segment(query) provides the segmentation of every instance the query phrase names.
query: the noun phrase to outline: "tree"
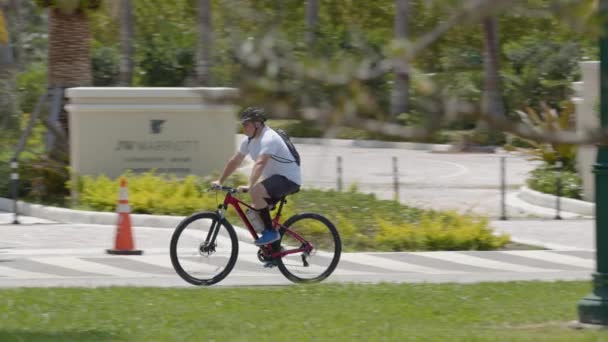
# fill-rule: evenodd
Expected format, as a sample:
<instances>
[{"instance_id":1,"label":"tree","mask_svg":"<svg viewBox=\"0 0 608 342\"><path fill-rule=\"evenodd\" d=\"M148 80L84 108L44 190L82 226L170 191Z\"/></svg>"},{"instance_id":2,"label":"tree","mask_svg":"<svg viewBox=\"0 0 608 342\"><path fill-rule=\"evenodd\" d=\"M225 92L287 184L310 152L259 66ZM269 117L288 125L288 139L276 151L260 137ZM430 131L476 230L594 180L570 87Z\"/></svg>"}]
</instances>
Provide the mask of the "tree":
<instances>
[{"instance_id":1,"label":"tree","mask_svg":"<svg viewBox=\"0 0 608 342\"><path fill-rule=\"evenodd\" d=\"M8 7L3 6L4 4L0 1L0 129L3 129L18 126L15 119L17 116L14 95L13 97L15 87L14 80L14 71L15 63L10 43L8 27L5 14Z\"/></svg>"},{"instance_id":2,"label":"tree","mask_svg":"<svg viewBox=\"0 0 608 342\"><path fill-rule=\"evenodd\" d=\"M90 48L90 38L89 21L88 16L84 8L77 7L72 9L68 4L73 2L68 0L55 0L56 7L49 7L49 40L48 65L49 69L48 80L49 87L58 87L65 88L79 86L89 86L92 82Z\"/></svg>"},{"instance_id":3,"label":"tree","mask_svg":"<svg viewBox=\"0 0 608 342\"><path fill-rule=\"evenodd\" d=\"M132 10L132 0L121 0L120 23L120 39L121 53L119 77L119 84L125 86L129 86L132 84L134 63L133 65L134 48L133 43L134 45L133 36L134 26Z\"/></svg>"},{"instance_id":4,"label":"tree","mask_svg":"<svg viewBox=\"0 0 608 342\"><path fill-rule=\"evenodd\" d=\"M407 57L405 56L396 60L394 72L394 82L391 100L391 117L394 122L398 115L408 112L409 88L409 69ZM398 42L403 43L408 39L408 25L410 12L409 0L395 0L395 11L394 30L395 38Z\"/></svg>"},{"instance_id":5,"label":"tree","mask_svg":"<svg viewBox=\"0 0 608 342\"><path fill-rule=\"evenodd\" d=\"M12 51L10 47L10 41L9 36L8 25L6 19L5 11L7 7L3 6L3 2L0 2L0 69L7 69L8 65L13 63L13 58Z\"/></svg>"},{"instance_id":6,"label":"tree","mask_svg":"<svg viewBox=\"0 0 608 342\"><path fill-rule=\"evenodd\" d=\"M479 120L477 124L475 137L472 142L484 145L499 145L504 142L502 134L494 130L488 125L487 116L491 117L504 118L505 114L500 85L499 66L499 45L497 22L497 16L490 16L482 19L484 47L483 58L483 68L484 72L483 81L483 93L481 101L481 111L487 120ZM465 145L465 149L469 147Z\"/></svg>"},{"instance_id":7,"label":"tree","mask_svg":"<svg viewBox=\"0 0 608 342\"><path fill-rule=\"evenodd\" d=\"M318 0L307 0L306 5L306 35L305 39L308 46L313 46L315 42L318 28L319 4Z\"/></svg>"},{"instance_id":8,"label":"tree","mask_svg":"<svg viewBox=\"0 0 608 342\"><path fill-rule=\"evenodd\" d=\"M10 0L9 4L9 8L13 13L12 18L14 18L14 22L15 30L16 34L12 38L14 47L13 52L14 58L19 70L23 70L23 50L21 42L20 32L22 32L23 26L23 20L21 10L22 6L22 2L18 0Z\"/></svg>"},{"instance_id":9,"label":"tree","mask_svg":"<svg viewBox=\"0 0 608 342\"><path fill-rule=\"evenodd\" d=\"M49 36L48 59L48 87L53 90L54 101L59 107L51 108L51 112L46 122L51 133L47 137L47 149L53 150L55 137L60 139L63 153L67 153L68 141L67 137L69 129L67 115L62 106L64 89L79 86L90 86L92 82L90 43L91 37L87 10L95 9L100 6L101 0L83 0L79 1L65 0L36 0L39 5L48 8L49 17L48 32Z\"/></svg>"},{"instance_id":10,"label":"tree","mask_svg":"<svg viewBox=\"0 0 608 342\"><path fill-rule=\"evenodd\" d=\"M499 50L498 25L496 15L483 19L484 43L484 94L482 104L482 111L487 114L501 117L505 115L503 102L500 89L499 62Z\"/></svg>"},{"instance_id":11,"label":"tree","mask_svg":"<svg viewBox=\"0 0 608 342\"><path fill-rule=\"evenodd\" d=\"M197 43L198 47L197 51L196 68L196 75L197 83L202 86L208 86L210 83L211 52L212 42L212 32L211 5L210 0L198 0L198 11L197 22L199 30L198 31L199 36Z\"/></svg>"}]
</instances>

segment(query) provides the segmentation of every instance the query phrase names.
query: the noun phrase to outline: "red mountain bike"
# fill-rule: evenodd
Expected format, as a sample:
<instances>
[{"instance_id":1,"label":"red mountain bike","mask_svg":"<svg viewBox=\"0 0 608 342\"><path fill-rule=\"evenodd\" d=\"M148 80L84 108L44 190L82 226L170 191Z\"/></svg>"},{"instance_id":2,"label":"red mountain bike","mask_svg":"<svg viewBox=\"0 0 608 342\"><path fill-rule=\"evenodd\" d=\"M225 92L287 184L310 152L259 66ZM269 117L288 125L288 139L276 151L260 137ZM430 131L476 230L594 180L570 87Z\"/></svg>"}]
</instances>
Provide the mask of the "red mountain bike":
<instances>
[{"instance_id":1,"label":"red mountain bike","mask_svg":"<svg viewBox=\"0 0 608 342\"><path fill-rule=\"evenodd\" d=\"M217 211L196 213L184 219L175 229L170 244L170 255L173 266L179 276L189 283L196 285L212 285L224 279L232 270L237 260L239 245L236 232L225 216L229 205L233 206L254 240L259 236L244 212L243 207L253 208L234 196L239 191L229 187L218 187L213 190L224 190L226 194L223 204L219 205ZM303 213L294 215L281 224L281 213L286 200L283 196L278 203L278 209L273 219L273 226L280 231L281 239L273 243L259 247L252 244L242 244L243 248L257 253L257 259L267 267L278 266L281 273L289 280L297 283L308 282L318 282L328 277L337 267L341 253L341 242L337 229L326 217L312 213Z\"/></svg>"}]
</instances>

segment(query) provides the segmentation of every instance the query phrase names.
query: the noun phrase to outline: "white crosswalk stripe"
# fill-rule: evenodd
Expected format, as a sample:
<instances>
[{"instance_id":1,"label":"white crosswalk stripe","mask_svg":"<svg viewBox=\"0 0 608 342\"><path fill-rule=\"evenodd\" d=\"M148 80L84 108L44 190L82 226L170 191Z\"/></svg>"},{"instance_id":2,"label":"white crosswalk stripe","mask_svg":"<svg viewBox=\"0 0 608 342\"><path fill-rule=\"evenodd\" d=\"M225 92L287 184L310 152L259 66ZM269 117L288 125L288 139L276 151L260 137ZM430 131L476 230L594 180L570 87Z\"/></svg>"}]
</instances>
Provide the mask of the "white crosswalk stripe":
<instances>
[{"instance_id":1,"label":"white crosswalk stripe","mask_svg":"<svg viewBox=\"0 0 608 342\"><path fill-rule=\"evenodd\" d=\"M33 279L46 278L50 275L47 274L34 272L23 271L15 268L10 267L0 266L0 277L16 278L21 279Z\"/></svg>"},{"instance_id":2,"label":"white crosswalk stripe","mask_svg":"<svg viewBox=\"0 0 608 342\"><path fill-rule=\"evenodd\" d=\"M347 253L342 255L341 259L362 265L385 269L390 271L435 274L448 274L463 273L458 271L450 271L437 269L413 264L389 259L390 258L378 257L363 253Z\"/></svg>"},{"instance_id":3,"label":"white crosswalk stripe","mask_svg":"<svg viewBox=\"0 0 608 342\"><path fill-rule=\"evenodd\" d=\"M551 269L544 269L531 267L515 264L480 258L475 256L458 253L448 252L429 252L424 254L425 257L437 259L454 263L484 268L494 269L503 271L522 272L536 273L539 272L554 272L557 270Z\"/></svg>"},{"instance_id":4,"label":"white crosswalk stripe","mask_svg":"<svg viewBox=\"0 0 608 342\"><path fill-rule=\"evenodd\" d=\"M583 275L594 267L594 260L558 251L525 250L527 251L501 251L501 255L514 255L513 260L484 257L484 252L427 252L405 253L342 253L341 262L333 274L337 278L344 277L350 281L369 281L375 279L393 279L400 277L406 281L416 279L431 279L428 277L447 277L451 279L464 279L485 274L499 274L491 270L523 274L566 274L573 271ZM0 259L4 259L0 267L0 286L17 286L15 285L3 285L3 282L45 279L53 279L69 281L73 279L86 279L93 282L97 279L107 281L111 279L141 279L142 283L148 278L174 280L182 281L176 273L168 271L173 269L170 258L165 249L145 251L142 256L112 256L102 252L59 255L67 250L47 250L41 255L27 255L23 252L13 253L8 257L4 254L0 254ZM227 279L249 279L254 283L263 283L263 279L279 279L283 278L276 268L272 269L264 268L251 248L239 254L236 266ZM194 258L182 260L184 267L203 272L214 270L215 266L202 264ZM541 268L542 262L550 263L551 268ZM311 267L301 271L315 271L315 265L311 263ZM469 267L453 269L455 263ZM71 275L67 270L74 271Z\"/></svg>"},{"instance_id":5,"label":"white crosswalk stripe","mask_svg":"<svg viewBox=\"0 0 608 342\"><path fill-rule=\"evenodd\" d=\"M595 266L595 261L591 259L586 259L564 254L557 253L549 251L537 250L539 251L508 251L502 252L509 254L522 256L535 259L554 263L567 265L590 269L593 269Z\"/></svg>"},{"instance_id":6,"label":"white crosswalk stripe","mask_svg":"<svg viewBox=\"0 0 608 342\"><path fill-rule=\"evenodd\" d=\"M67 268L68 268L82 272L95 273L114 276L129 277L136 277L149 276L148 273L132 271L117 267L110 266L85 260L81 258L73 257L46 257L42 258L31 258L31 260L41 263Z\"/></svg>"}]
</instances>

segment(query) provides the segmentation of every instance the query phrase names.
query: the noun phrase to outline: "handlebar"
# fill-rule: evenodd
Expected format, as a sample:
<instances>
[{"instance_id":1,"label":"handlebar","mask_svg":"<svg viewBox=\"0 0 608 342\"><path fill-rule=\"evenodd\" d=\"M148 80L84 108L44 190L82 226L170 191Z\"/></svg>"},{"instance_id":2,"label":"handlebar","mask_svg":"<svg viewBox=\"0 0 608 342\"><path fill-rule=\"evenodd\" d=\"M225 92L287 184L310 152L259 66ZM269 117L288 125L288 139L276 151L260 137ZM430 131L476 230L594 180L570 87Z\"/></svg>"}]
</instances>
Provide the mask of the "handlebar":
<instances>
[{"instance_id":1,"label":"handlebar","mask_svg":"<svg viewBox=\"0 0 608 342\"><path fill-rule=\"evenodd\" d=\"M249 190L241 191L239 189L225 186L211 186L211 190L217 190L224 191L228 192L232 194L241 193L239 192L247 193L248 191Z\"/></svg>"}]
</instances>

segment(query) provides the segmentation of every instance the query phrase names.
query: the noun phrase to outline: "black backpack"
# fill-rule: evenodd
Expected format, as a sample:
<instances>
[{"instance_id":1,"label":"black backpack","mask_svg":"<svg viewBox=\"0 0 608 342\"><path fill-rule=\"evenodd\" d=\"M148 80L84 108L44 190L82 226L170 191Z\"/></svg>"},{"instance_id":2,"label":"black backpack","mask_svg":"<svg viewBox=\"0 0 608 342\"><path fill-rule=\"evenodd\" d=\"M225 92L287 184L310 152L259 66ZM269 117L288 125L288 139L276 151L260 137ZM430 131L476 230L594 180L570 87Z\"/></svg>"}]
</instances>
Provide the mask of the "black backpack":
<instances>
[{"instance_id":1,"label":"black backpack","mask_svg":"<svg viewBox=\"0 0 608 342\"><path fill-rule=\"evenodd\" d=\"M283 140L290 151L297 165L300 166L301 160L300 156L289 136L284 130L280 129L273 129ZM283 161L277 160L283 162L295 162L293 161ZM274 157L272 158L276 160L275 158Z\"/></svg>"}]
</instances>

